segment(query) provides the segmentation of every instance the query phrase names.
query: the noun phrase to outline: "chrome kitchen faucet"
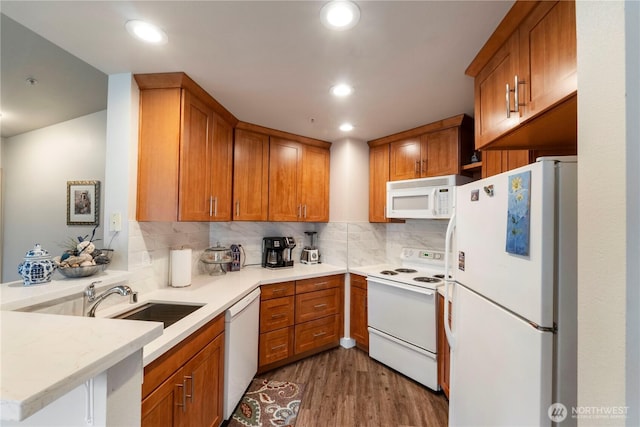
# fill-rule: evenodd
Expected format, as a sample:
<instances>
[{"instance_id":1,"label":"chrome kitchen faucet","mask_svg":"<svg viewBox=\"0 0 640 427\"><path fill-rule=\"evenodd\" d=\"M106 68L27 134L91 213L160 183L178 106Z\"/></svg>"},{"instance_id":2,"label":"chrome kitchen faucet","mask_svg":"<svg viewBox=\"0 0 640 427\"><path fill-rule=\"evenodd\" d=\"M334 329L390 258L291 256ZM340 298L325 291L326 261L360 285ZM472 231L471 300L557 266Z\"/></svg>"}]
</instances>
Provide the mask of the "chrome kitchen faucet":
<instances>
[{"instance_id":1,"label":"chrome kitchen faucet","mask_svg":"<svg viewBox=\"0 0 640 427\"><path fill-rule=\"evenodd\" d=\"M109 296L117 293L123 296L130 296L130 303L133 304L138 302L138 292L132 290L128 285L118 285L110 288L97 296L95 293L95 285L100 283L100 281L95 281L86 287L83 294L83 313L88 317L95 317L95 312L99 304ZM95 302L86 314L85 311L86 303L91 303Z\"/></svg>"}]
</instances>

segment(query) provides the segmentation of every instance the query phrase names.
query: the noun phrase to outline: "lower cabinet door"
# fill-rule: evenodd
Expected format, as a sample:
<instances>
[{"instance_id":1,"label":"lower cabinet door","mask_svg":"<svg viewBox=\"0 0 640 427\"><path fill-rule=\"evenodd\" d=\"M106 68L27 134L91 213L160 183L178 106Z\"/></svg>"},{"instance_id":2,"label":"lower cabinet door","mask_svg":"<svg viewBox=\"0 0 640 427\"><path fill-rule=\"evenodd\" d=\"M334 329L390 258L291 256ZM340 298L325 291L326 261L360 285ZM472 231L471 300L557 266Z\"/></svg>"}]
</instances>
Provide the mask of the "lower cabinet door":
<instances>
[{"instance_id":1,"label":"lower cabinet door","mask_svg":"<svg viewBox=\"0 0 640 427\"><path fill-rule=\"evenodd\" d=\"M333 315L303 323L295 326L295 354L299 354L340 340L340 315Z\"/></svg>"},{"instance_id":2,"label":"lower cabinet door","mask_svg":"<svg viewBox=\"0 0 640 427\"><path fill-rule=\"evenodd\" d=\"M182 370L179 370L162 384L158 387L146 398L142 401L141 416L141 427L168 427L180 424L181 417L183 417L186 410L184 398L185 399Z\"/></svg>"},{"instance_id":3,"label":"lower cabinet door","mask_svg":"<svg viewBox=\"0 0 640 427\"><path fill-rule=\"evenodd\" d=\"M178 425L191 426L200 426L207 427L220 425L223 420L222 405L223 400L222 396L224 381L224 336L222 333L189 361L182 369L184 394L186 403L186 422Z\"/></svg>"}]
</instances>

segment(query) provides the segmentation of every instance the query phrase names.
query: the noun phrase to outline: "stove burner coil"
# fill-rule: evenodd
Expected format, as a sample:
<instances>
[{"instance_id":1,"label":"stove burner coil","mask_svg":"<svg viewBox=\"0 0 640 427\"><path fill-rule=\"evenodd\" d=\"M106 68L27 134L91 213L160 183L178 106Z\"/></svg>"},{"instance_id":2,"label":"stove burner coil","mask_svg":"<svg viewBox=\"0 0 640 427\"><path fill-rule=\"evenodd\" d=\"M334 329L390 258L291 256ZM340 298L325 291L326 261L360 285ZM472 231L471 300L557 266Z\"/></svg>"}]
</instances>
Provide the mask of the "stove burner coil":
<instances>
[{"instance_id":1,"label":"stove burner coil","mask_svg":"<svg viewBox=\"0 0 640 427\"><path fill-rule=\"evenodd\" d=\"M399 268L394 270L397 272L402 273L415 273L418 271L414 269L404 268Z\"/></svg>"},{"instance_id":2,"label":"stove burner coil","mask_svg":"<svg viewBox=\"0 0 640 427\"><path fill-rule=\"evenodd\" d=\"M380 272L380 274L385 275L395 275L399 274L395 271L388 270L384 270Z\"/></svg>"},{"instance_id":3,"label":"stove burner coil","mask_svg":"<svg viewBox=\"0 0 640 427\"><path fill-rule=\"evenodd\" d=\"M430 277L416 277L412 280L419 282L428 283L438 283L442 281L441 279Z\"/></svg>"}]
</instances>

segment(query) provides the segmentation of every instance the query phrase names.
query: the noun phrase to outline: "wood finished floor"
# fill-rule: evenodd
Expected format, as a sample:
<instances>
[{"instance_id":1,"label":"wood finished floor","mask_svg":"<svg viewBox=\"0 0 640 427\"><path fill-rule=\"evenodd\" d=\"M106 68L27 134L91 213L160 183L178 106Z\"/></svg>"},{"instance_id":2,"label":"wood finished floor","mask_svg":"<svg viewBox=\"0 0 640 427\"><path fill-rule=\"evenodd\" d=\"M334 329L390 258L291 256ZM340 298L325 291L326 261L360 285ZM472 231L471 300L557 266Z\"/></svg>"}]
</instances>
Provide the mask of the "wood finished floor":
<instances>
[{"instance_id":1,"label":"wood finished floor","mask_svg":"<svg viewBox=\"0 0 640 427\"><path fill-rule=\"evenodd\" d=\"M304 383L305 387L302 403L295 427L325 427L329 426L352 427L361 427L391 426L406 427L447 426L448 414L448 403L442 392L434 392L424 387L368 357L366 353L355 348L347 349L339 347L289 365L260 375L259 378Z\"/></svg>"}]
</instances>

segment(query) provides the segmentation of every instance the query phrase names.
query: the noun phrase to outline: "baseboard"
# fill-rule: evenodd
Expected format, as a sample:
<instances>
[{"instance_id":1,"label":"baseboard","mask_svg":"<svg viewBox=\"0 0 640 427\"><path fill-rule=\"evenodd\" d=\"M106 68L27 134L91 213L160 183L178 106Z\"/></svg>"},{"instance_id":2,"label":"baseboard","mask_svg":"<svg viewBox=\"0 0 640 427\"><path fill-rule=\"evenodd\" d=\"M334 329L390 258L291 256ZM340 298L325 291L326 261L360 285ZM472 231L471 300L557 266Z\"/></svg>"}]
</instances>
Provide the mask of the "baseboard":
<instances>
[{"instance_id":1,"label":"baseboard","mask_svg":"<svg viewBox=\"0 0 640 427\"><path fill-rule=\"evenodd\" d=\"M345 348L351 348L355 346L356 344L355 340L352 338L341 338L340 341L340 345Z\"/></svg>"}]
</instances>

